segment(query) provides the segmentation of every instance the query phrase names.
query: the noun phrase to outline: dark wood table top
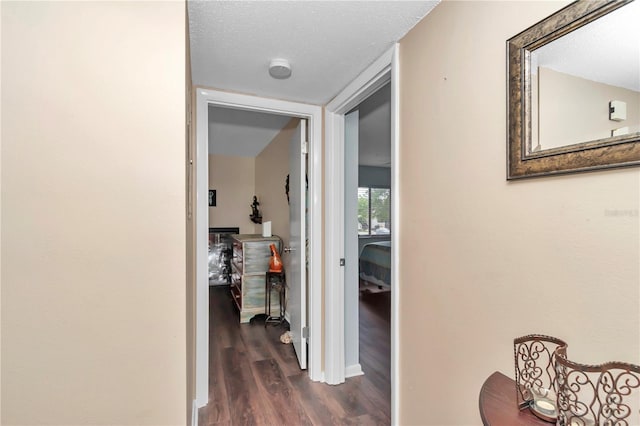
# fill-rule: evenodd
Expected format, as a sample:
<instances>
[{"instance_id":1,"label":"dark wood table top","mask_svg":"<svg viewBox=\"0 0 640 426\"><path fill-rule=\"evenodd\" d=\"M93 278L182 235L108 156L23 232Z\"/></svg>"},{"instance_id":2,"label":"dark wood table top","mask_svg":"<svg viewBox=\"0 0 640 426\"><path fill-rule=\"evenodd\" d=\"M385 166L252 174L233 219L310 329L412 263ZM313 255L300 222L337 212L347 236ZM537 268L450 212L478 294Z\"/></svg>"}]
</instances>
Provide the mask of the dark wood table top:
<instances>
[{"instance_id":1,"label":"dark wood table top","mask_svg":"<svg viewBox=\"0 0 640 426\"><path fill-rule=\"evenodd\" d=\"M517 403L515 381L499 372L494 372L484 383L481 389L479 397L479 409L484 426L517 426L540 425L548 426L553 423L546 422L533 415L528 409L518 410Z\"/></svg>"}]
</instances>

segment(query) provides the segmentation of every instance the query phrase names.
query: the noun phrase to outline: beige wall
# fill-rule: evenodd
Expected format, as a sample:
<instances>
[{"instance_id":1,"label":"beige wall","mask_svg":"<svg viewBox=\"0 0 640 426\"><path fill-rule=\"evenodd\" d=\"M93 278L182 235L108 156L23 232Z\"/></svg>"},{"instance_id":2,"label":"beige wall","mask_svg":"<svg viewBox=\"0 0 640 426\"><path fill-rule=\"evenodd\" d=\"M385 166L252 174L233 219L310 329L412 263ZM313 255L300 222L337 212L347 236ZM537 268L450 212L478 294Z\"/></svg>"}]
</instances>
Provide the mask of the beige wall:
<instances>
[{"instance_id":1,"label":"beige wall","mask_svg":"<svg viewBox=\"0 0 640 426\"><path fill-rule=\"evenodd\" d=\"M592 363L614 360L640 363L639 268L639 217L640 170L636 169L616 170L513 182L505 181L506 135L505 40L564 6L566 2L464 2L444 1L400 42L400 192L399 245L400 349L400 423L404 425L447 424L480 424L477 396L484 379L497 369L513 377L513 337L535 332L558 336L569 342L569 353L576 361Z\"/></svg>"},{"instance_id":2,"label":"beige wall","mask_svg":"<svg viewBox=\"0 0 640 426\"><path fill-rule=\"evenodd\" d=\"M2 372L2 425L40 425L57 424L184 425L186 414L185 208L185 4L181 2L2 2Z\"/></svg>"},{"instance_id":3,"label":"beige wall","mask_svg":"<svg viewBox=\"0 0 640 426\"><path fill-rule=\"evenodd\" d=\"M285 190L286 177L289 173L289 143L300 120L293 117L289 122L256 158L255 166L256 168L255 185L264 221L272 221L272 234L279 236L283 239L285 246L289 245L290 232L289 221L289 210Z\"/></svg>"},{"instance_id":4,"label":"beige wall","mask_svg":"<svg viewBox=\"0 0 640 426\"><path fill-rule=\"evenodd\" d=\"M547 149L566 145L611 137L611 130L629 126L629 132L640 132L640 92L609 85L566 74L546 68L539 68L538 83L540 108L539 117L539 136L542 149ZM609 120L608 106L611 100L625 101L627 105L627 119L619 122Z\"/></svg>"},{"instance_id":5,"label":"beige wall","mask_svg":"<svg viewBox=\"0 0 640 426\"><path fill-rule=\"evenodd\" d=\"M249 218L253 196L256 195L260 204L259 208L264 221L272 221L272 234L282 237L286 243L289 238L289 214L284 187L286 175L288 174L288 152L289 142L300 119L292 119L283 129L257 157L249 157L209 155L209 188L217 191L217 207L209 207L209 227L223 227L240 226L240 233L262 233L262 227L253 223Z\"/></svg>"},{"instance_id":6,"label":"beige wall","mask_svg":"<svg viewBox=\"0 0 640 426\"><path fill-rule=\"evenodd\" d=\"M1 245L2 237L2 227L0 226L0 424L2 424L2 366L2 331L3 327L1 325L3 316L2 309L3 304L2 299L2 243ZM1 187L2 189L2 175L3 177L2 168L2 135L4 134L2 131L2 102L0 102L0 194L2 194ZM2 13L2 2L0 2L0 47L2 44L2 19L1 21ZM2 78L2 67L0 66L0 98L2 93L2 83L4 80ZM0 196L0 224L2 223L2 198L5 198ZM1 54L1 46L0 48L0 65L2 59Z\"/></svg>"},{"instance_id":7,"label":"beige wall","mask_svg":"<svg viewBox=\"0 0 640 426\"><path fill-rule=\"evenodd\" d=\"M234 156L209 155L209 189L216 189L217 207L209 207L209 227L240 227L240 233L248 233L261 232L261 227L255 225L250 219L252 199L255 194L255 158Z\"/></svg>"}]
</instances>

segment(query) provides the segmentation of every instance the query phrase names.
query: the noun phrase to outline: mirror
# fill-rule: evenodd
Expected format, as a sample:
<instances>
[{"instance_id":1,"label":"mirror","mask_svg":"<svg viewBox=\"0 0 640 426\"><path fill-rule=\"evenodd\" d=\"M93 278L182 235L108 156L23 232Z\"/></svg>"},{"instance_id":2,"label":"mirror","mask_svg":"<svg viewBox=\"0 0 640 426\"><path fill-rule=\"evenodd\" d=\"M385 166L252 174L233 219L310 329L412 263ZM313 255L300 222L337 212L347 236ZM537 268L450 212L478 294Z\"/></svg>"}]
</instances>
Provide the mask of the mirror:
<instances>
[{"instance_id":1,"label":"mirror","mask_svg":"<svg viewBox=\"0 0 640 426\"><path fill-rule=\"evenodd\" d=\"M507 179L514 179L640 165L640 24L640 3L632 0L579 0L513 37L507 41L508 67L508 156Z\"/></svg>"}]
</instances>

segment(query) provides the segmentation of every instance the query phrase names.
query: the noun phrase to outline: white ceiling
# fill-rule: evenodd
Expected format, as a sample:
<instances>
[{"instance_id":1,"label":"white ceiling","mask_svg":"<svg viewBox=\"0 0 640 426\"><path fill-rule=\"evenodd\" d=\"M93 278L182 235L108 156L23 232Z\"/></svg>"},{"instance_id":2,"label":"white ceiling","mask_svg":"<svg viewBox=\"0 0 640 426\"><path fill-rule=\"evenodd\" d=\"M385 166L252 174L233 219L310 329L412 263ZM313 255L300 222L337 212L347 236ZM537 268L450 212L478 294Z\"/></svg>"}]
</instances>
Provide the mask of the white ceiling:
<instances>
[{"instance_id":1,"label":"white ceiling","mask_svg":"<svg viewBox=\"0 0 640 426\"><path fill-rule=\"evenodd\" d=\"M532 59L532 72L536 70L538 66L548 67L554 70L590 80L636 91L640 91L640 1L635 1L624 6L611 13L552 42L533 52Z\"/></svg>"},{"instance_id":2,"label":"white ceiling","mask_svg":"<svg viewBox=\"0 0 640 426\"><path fill-rule=\"evenodd\" d=\"M290 121L292 117L249 111L245 111L209 106L209 153L215 155L255 157L268 145L284 126Z\"/></svg>"},{"instance_id":3,"label":"white ceiling","mask_svg":"<svg viewBox=\"0 0 640 426\"><path fill-rule=\"evenodd\" d=\"M194 85L203 86L315 104L325 104L394 43L400 39L436 5L437 1L200 1L189 0L188 4L191 50L192 77ZM272 79L268 73L268 64L272 58L285 58L291 62L292 76L285 80Z\"/></svg>"}]
</instances>

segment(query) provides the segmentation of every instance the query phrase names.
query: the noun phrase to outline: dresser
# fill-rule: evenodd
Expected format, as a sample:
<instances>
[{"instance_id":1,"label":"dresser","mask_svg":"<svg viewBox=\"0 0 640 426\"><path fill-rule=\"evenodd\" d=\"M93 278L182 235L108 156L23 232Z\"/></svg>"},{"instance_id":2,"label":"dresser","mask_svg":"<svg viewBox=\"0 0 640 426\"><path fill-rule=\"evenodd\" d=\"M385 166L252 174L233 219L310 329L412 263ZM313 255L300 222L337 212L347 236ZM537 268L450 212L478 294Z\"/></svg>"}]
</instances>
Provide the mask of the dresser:
<instances>
[{"instance_id":1,"label":"dresser","mask_svg":"<svg viewBox=\"0 0 640 426\"><path fill-rule=\"evenodd\" d=\"M280 237L263 237L259 234L240 234L232 236L233 240L232 274L230 290L236 305L239 310L241 323L246 323L254 316L258 314L265 314L265 306L266 296L265 292L266 282L266 272L268 271L271 253L269 245L273 243L280 252ZM271 308L275 313L279 308L277 295L271 298Z\"/></svg>"}]
</instances>

